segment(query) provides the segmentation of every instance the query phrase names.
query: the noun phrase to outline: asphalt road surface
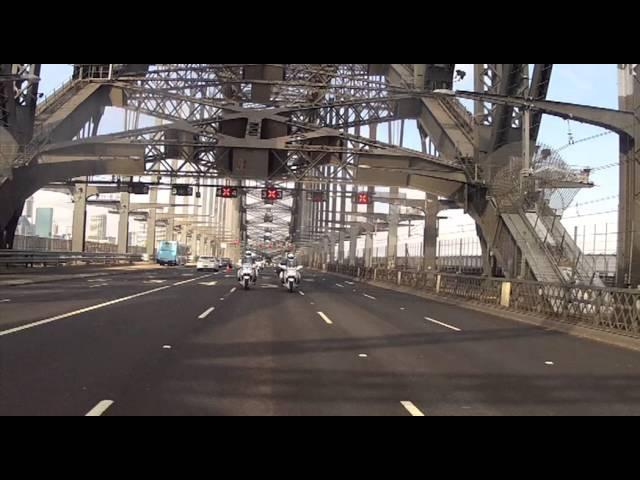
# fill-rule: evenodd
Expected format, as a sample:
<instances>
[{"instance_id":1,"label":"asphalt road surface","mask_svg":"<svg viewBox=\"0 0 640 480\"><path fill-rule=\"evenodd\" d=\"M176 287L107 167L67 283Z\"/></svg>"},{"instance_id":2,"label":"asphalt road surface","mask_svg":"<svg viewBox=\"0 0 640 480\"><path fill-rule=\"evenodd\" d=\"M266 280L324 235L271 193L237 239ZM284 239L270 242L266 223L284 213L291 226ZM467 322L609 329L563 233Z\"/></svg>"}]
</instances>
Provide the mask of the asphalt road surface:
<instances>
[{"instance_id":1,"label":"asphalt road surface","mask_svg":"<svg viewBox=\"0 0 640 480\"><path fill-rule=\"evenodd\" d=\"M124 416L129 415L391 415L406 416L477 415L640 415L640 354L599 343L411 296L347 281L328 274L306 272L299 290L292 294L278 284L275 274L269 269L252 290L242 291L233 274L200 273L188 268L169 268L61 282L0 288L0 415Z\"/></svg>"}]
</instances>

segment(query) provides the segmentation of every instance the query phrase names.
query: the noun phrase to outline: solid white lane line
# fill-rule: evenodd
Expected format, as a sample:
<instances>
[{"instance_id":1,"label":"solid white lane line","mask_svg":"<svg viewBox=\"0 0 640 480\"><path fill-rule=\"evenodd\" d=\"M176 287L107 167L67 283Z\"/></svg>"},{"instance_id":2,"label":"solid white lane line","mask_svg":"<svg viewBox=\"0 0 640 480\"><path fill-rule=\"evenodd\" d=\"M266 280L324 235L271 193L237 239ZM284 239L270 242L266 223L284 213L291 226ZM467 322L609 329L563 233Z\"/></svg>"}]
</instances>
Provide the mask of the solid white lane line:
<instances>
[{"instance_id":1,"label":"solid white lane line","mask_svg":"<svg viewBox=\"0 0 640 480\"><path fill-rule=\"evenodd\" d=\"M43 325L89 312L134 299L162 291L173 287L171 286L164 286L155 289L107 302L71 312L35 322L0 332L0 337L6 336L12 334L39 326ZM172 286L180 285L198 280L199 279L193 279L186 282L181 282Z\"/></svg>"},{"instance_id":2,"label":"solid white lane line","mask_svg":"<svg viewBox=\"0 0 640 480\"><path fill-rule=\"evenodd\" d=\"M210 308L198 317L199 319L203 319L210 315L215 309L215 307L212 307Z\"/></svg>"},{"instance_id":3,"label":"solid white lane line","mask_svg":"<svg viewBox=\"0 0 640 480\"><path fill-rule=\"evenodd\" d=\"M425 417L424 413L419 410L412 402L408 401L402 401L401 404L412 416L417 417Z\"/></svg>"},{"instance_id":4,"label":"solid white lane line","mask_svg":"<svg viewBox=\"0 0 640 480\"><path fill-rule=\"evenodd\" d=\"M202 279L211 277L213 275L209 274L208 275L204 275L196 278L184 281L179 282L172 284L175 286L177 286L194 282Z\"/></svg>"},{"instance_id":5,"label":"solid white lane line","mask_svg":"<svg viewBox=\"0 0 640 480\"><path fill-rule=\"evenodd\" d=\"M458 328L444 323L428 317L424 317L425 319L426 320L433 323L450 329L457 332L461 332L461 329Z\"/></svg>"},{"instance_id":6,"label":"solid white lane line","mask_svg":"<svg viewBox=\"0 0 640 480\"><path fill-rule=\"evenodd\" d=\"M103 400L96 405L93 409L88 412L85 416L90 417L99 417L103 415L114 403L113 401L109 400Z\"/></svg>"},{"instance_id":7,"label":"solid white lane line","mask_svg":"<svg viewBox=\"0 0 640 480\"><path fill-rule=\"evenodd\" d=\"M331 325L334 323L322 312L317 312L318 314L327 324Z\"/></svg>"},{"instance_id":8,"label":"solid white lane line","mask_svg":"<svg viewBox=\"0 0 640 480\"><path fill-rule=\"evenodd\" d=\"M362 295L368 298L373 300L377 300L376 298L367 294L364 294Z\"/></svg>"},{"instance_id":9,"label":"solid white lane line","mask_svg":"<svg viewBox=\"0 0 640 480\"><path fill-rule=\"evenodd\" d=\"M8 335L49 323L81 314L89 312L109 306L154 293L170 288L169 286L166 286L155 289L130 296L107 302L83 309L78 310L65 314L53 317L4 331L0 332L0 337Z\"/></svg>"}]
</instances>

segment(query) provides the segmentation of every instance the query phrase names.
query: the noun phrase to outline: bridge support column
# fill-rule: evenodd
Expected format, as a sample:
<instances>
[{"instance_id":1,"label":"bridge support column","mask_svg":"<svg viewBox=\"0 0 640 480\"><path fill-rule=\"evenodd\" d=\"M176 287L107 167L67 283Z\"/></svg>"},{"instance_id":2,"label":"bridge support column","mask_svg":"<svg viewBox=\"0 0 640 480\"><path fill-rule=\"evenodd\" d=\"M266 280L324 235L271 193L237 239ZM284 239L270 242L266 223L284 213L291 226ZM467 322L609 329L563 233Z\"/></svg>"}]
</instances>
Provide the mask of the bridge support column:
<instances>
[{"instance_id":1,"label":"bridge support column","mask_svg":"<svg viewBox=\"0 0 640 480\"><path fill-rule=\"evenodd\" d=\"M86 185L76 185L73 194L73 200L74 204L72 226L72 252L84 252L85 250L86 215L87 193L87 189Z\"/></svg>"},{"instance_id":2,"label":"bridge support column","mask_svg":"<svg viewBox=\"0 0 640 480\"><path fill-rule=\"evenodd\" d=\"M376 235L377 231L377 225L373 226L369 226L370 230L366 234L365 239L364 260L364 264L366 268L371 268L373 264L373 251L374 239ZM367 213L373 215L375 211L375 206L373 202L367 206ZM368 193L371 199L375 194L375 187L370 186L368 189ZM372 132L374 140L376 134L376 130L377 129L373 128ZM371 216L369 218L375 223L377 220ZM378 127L375 123L373 127Z\"/></svg>"},{"instance_id":3,"label":"bridge support column","mask_svg":"<svg viewBox=\"0 0 640 480\"><path fill-rule=\"evenodd\" d=\"M175 241L176 239L174 230L176 225L175 224L175 207L173 206L176 202L176 196L171 193L170 192L169 201L168 218L166 230L166 241ZM177 168L177 162L172 160L172 168ZM176 180L172 179L171 183L172 187L175 181ZM172 192L173 188L169 191Z\"/></svg>"},{"instance_id":4,"label":"bridge support column","mask_svg":"<svg viewBox=\"0 0 640 480\"><path fill-rule=\"evenodd\" d=\"M128 252L129 232L129 222L130 200L130 193L121 193L120 197L119 218L118 231L117 248L118 253L123 254Z\"/></svg>"},{"instance_id":5,"label":"bridge support column","mask_svg":"<svg viewBox=\"0 0 640 480\"><path fill-rule=\"evenodd\" d=\"M437 218L439 210L438 205L438 197L436 196L427 194L425 202L425 219L423 241L423 264L422 266L424 271L435 271L437 268L436 261L437 249L438 227L438 220Z\"/></svg>"},{"instance_id":6,"label":"bridge support column","mask_svg":"<svg viewBox=\"0 0 640 480\"><path fill-rule=\"evenodd\" d=\"M394 269L396 266L397 255L398 235L399 214L400 206L393 204L389 204L389 224L387 248L387 265L389 269ZM393 197L398 196L399 190L396 186L390 189L390 196Z\"/></svg>"},{"instance_id":7,"label":"bridge support column","mask_svg":"<svg viewBox=\"0 0 640 480\"><path fill-rule=\"evenodd\" d=\"M194 228L191 233L191 253L194 257L198 255L198 235Z\"/></svg>"},{"instance_id":8,"label":"bridge support column","mask_svg":"<svg viewBox=\"0 0 640 480\"><path fill-rule=\"evenodd\" d=\"M150 259L155 258L156 240L157 209L151 208L148 215L147 224L146 252ZM157 187L150 187L150 203L157 203L158 192Z\"/></svg>"},{"instance_id":9,"label":"bridge support column","mask_svg":"<svg viewBox=\"0 0 640 480\"><path fill-rule=\"evenodd\" d=\"M175 241L176 237L175 232L175 218L171 217L167 219L166 234L166 240L169 241ZM170 214L173 213L170 208Z\"/></svg>"},{"instance_id":10,"label":"bridge support column","mask_svg":"<svg viewBox=\"0 0 640 480\"><path fill-rule=\"evenodd\" d=\"M344 244L345 242L345 235L344 231L341 230L339 233L338 240L338 254L337 263L340 264L344 264L345 256Z\"/></svg>"},{"instance_id":11,"label":"bridge support column","mask_svg":"<svg viewBox=\"0 0 640 480\"><path fill-rule=\"evenodd\" d=\"M640 64L619 64L619 99L620 109L635 112L634 136L620 135L620 186L619 231L617 255L617 286L637 288L640 284L640 207L637 200L640 195L640 123Z\"/></svg>"},{"instance_id":12,"label":"bridge support column","mask_svg":"<svg viewBox=\"0 0 640 480\"><path fill-rule=\"evenodd\" d=\"M225 255L231 259L234 264L242 258L241 245L240 246L241 236L241 198L231 199L226 201L225 206L226 210L225 221L224 235L227 239L226 243L227 247Z\"/></svg>"},{"instance_id":13,"label":"bridge support column","mask_svg":"<svg viewBox=\"0 0 640 480\"><path fill-rule=\"evenodd\" d=\"M479 228L477 228L479 241L481 247L482 259L483 275L486 276L491 277L496 275L494 260L494 258L487 242Z\"/></svg>"},{"instance_id":14,"label":"bridge support column","mask_svg":"<svg viewBox=\"0 0 640 480\"><path fill-rule=\"evenodd\" d=\"M357 247L359 227L353 225L350 230L350 235L349 258L349 265L355 266L357 262Z\"/></svg>"},{"instance_id":15,"label":"bridge support column","mask_svg":"<svg viewBox=\"0 0 640 480\"><path fill-rule=\"evenodd\" d=\"M19 207L9 219L7 223L4 227L0 224L0 249L13 249L15 237L19 219L22 213L24 202L23 200L19 205Z\"/></svg>"},{"instance_id":16,"label":"bridge support column","mask_svg":"<svg viewBox=\"0 0 640 480\"><path fill-rule=\"evenodd\" d=\"M329 238L324 237L322 241L322 245L320 263L320 267L324 269L326 264L328 263L329 251L331 243L330 242Z\"/></svg>"},{"instance_id":17,"label":"bridge support column","mask_svg":"<svg viewBox=\"0 0 640 480\"><path fill-rule=\"evenodd\" d=\"M334 263L335 259L335 238L333 233L329 235L328 242L328 247L327 258L325 261L328 263Z\"/></svg>"},{"instance_id":18,"label":"bridge support column","mask_svg":"<svg viewBox=\"0 0 640 480\"><path fill-rule=\"evenodd\" d=\"M371 268L373 264L373 253L374 233L369 230L366 234L365 239L364 260L364 264L366 268Z\"/></svg>"}]
</instances>

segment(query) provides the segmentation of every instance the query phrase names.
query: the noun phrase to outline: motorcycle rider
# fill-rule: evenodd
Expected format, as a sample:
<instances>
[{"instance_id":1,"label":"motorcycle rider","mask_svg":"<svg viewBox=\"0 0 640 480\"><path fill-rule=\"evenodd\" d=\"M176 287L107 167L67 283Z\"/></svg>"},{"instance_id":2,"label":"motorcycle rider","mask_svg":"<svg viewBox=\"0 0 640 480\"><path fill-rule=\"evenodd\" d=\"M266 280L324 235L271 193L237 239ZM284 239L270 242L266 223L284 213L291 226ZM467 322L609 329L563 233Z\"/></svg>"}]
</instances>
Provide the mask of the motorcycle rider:
<instances>
[{"instance_id":1,"label":"motorcycle rider","mask_svg":"<svg viewBox=\"0 0 640 480\"><path fill-rule=\"evenodd\" d=\"M242 268L250 266L252 271L252 281L254 284L257 282L258 276L257 267L256 269L255 260L253 254L249 250L245 254L241 267L238 271L238 280L241 281Z\"/></svg>"},{"instance_id":2,"label":"motorcycle rider","mask_svg":"<svg viewBox=\"0 0 640 480\"><path fill-rule=\"evenodd\" d=\"M289 268L297 269L298 265L297 259L293 253L289 253L286 258L286 259L281 262L280 269L280 279L282 284L284 285L286 272ZM299 270L296 274L296 283L299 284L301 280Z\"/></svg>"}]
</instances>

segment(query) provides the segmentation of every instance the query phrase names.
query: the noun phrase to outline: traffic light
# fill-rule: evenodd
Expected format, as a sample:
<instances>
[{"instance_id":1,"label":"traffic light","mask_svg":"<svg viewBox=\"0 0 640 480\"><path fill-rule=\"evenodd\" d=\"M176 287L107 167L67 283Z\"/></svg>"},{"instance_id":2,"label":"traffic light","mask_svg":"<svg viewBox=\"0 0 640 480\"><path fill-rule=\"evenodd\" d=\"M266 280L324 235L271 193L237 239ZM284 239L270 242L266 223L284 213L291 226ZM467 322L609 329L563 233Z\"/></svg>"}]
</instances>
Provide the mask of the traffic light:
<instances>
[{"instance_id":1,"label":"traffic light","mask_svg":"<svg viewBox=\"0 0 640 480\"><path fill-rule=\"evenodd\" d=\"M131 183L133 184L129 184L127 190L129 194L144 195L148 194L149 192L149 186L139 183Z\"/></svg>"},{"instance_id":2,"label":"traffic light","mask_svg":"<svg viewBox=\"0 0 640 480\"><path fill-rule=\"evenodd\" d=\"M216 196L220 198L238 198L238 190L237 188L229 187L222 187L217 189Z\"/></svg>"},{"instance_id":3,"label":"traffic light","mask_svg":"<svg viewBox=\"0 0 640 480\"><path fill-rule=\"evenodd\" d=\"M272 187L268 187L268 188L262 190L262 199L265 200L269 201L282 200L283 198L283 190Z\"/></svg>"},{"instance_id":4,"label":"traffic light","mask_svg":"<svg viewBox=\"0 0 640 480\"><path fill-rule=\"evenodd\" d=\"M192 196L193 194L193 187L192 187L185 185L174 185L172 188L172 195L177 196Z\"/></svg>"},{"instance_id":5,"label":"traffic light","mask_svg":"<svg viewBox=\"0 0 640 480\"><path fill-rule=\"evenodd\" d=\"M361 205L368 205L372 203L373 203L373 196L367 192L358 192L355 194L356 198L356 204Z\"/></svg>"}]
</instances>

